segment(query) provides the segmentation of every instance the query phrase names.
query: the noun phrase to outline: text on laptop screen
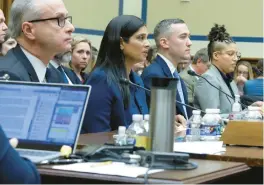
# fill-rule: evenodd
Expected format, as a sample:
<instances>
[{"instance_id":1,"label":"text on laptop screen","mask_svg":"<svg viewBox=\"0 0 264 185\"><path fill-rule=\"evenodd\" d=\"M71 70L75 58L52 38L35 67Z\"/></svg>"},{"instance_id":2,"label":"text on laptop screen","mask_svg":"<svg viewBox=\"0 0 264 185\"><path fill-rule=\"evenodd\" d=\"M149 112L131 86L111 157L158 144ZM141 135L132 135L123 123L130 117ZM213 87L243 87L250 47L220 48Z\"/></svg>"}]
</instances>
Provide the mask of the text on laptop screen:
<instances>
[{"instance_id":1,"label":"text on laptop screen","mask_svg":"<svg viewBox=\"0 0 264 185\"><path fill-rule=\"evenodd\" d=\"M88 92L81 88L66 86L48 86L24 84L0 84L0 124L8 137L10 138L15 137L22 141L26 140L29 142L36 142L59 145L64 144L71 145L75 143L75 138L78 133L86 98Z\"/></svg>"}]
</instances>

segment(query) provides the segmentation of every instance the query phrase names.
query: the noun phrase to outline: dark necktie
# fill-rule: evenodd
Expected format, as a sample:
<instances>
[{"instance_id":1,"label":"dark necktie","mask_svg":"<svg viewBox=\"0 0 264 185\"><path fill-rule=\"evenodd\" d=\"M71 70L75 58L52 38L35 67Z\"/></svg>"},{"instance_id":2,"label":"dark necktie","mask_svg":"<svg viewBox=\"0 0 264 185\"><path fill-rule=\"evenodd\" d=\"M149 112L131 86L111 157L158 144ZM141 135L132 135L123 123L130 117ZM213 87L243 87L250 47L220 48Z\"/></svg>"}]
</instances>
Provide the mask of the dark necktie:
<instances>
[{"instance_id":1,"label":"dark necktie","mask_svg":"<svg viewBox=\"0 0 264 185\"><path fill-rule=\"evenodd\" d=\"M60 65L57 69L59 70L62 78L64 82L65 83L69 84L69 82L63 69Z\"/></svg>"},{"instance_id":2,"label":"dark necktie","mask_svg":"<svg viewBox=\"0 0 264 185\"><path fill-rule=\"evenodd\" d=\"M46 71L45 77L46 81L47 82L51 82L51 72L49 68L47 66Z\"/></svg>"}]
</instances>

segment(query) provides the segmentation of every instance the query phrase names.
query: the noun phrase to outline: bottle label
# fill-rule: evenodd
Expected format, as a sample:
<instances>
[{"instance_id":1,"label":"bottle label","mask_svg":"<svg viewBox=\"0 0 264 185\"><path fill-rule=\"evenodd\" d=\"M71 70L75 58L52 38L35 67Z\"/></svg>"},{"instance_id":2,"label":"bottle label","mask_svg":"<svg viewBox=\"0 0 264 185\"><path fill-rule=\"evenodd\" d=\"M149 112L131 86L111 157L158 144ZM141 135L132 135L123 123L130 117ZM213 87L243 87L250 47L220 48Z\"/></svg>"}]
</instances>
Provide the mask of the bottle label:
<instances>
[{"instance_id":1,"label":"bottle label","mask_svg":"<svg viewBox=\"0 0 264 185\"><path fill-rule=\"evenodd\" d=\"M219 126L217 125L201 125L200 135L203 136L215 136L219 135Z\"/></svg>"}]
</instances>

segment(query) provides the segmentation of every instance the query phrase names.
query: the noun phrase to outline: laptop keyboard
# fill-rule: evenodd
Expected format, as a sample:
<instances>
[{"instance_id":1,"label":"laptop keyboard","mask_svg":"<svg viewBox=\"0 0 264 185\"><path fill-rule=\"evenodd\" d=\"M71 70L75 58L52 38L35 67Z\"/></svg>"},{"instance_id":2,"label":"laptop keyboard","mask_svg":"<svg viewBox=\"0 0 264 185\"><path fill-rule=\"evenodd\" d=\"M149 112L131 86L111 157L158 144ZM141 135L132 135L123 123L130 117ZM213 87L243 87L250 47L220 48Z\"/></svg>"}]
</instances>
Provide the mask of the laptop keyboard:
<instances>
[{"instance_id":1,"label":"laptop keyboard","mask_svg":"<svg viewBox=\"0 0 264 185\"><path fill-rule=\"evenodd\" d=\"M40 151L26 150L18 150L19 154L22 156L31 156L42 157L47 156L53 154L54 154L54 152L44 151Z\"/></svg>"}]
</instances>

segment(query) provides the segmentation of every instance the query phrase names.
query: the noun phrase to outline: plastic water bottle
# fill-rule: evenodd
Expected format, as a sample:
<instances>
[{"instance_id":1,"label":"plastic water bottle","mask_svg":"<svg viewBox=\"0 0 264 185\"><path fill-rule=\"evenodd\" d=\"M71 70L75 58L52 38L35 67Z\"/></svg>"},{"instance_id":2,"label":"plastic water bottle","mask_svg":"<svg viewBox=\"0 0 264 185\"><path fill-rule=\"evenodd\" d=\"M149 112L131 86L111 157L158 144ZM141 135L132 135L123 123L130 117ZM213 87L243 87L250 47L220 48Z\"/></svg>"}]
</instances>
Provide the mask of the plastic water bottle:
<instances>
[{"instance_id":1,"label":"plastic water bottle","mask_svg":"<svg viewBox=\"0 0 264 185\"><path fill-rule=\"evenodd\" d=\"M138 114L134 114L133 116L132 114L132 122L130 126L128 127L127 132L126 130L127 135L131 136L140 134L144 132L144 128L142 127L143 123L143 115Z\"/></svg>"},{"instance_id":2,"label":"plastic water bottle","mask_svg":"<svg viewBox=\"0 0 264 185\"><path fill-rule=\"evenodd\" d=\"M190 141L199 141L200 139L200 127L202 119L201 116L201 111L199 110L194 110L192 111L193 115L188 121L187 124L186 136L186 140L187 142Z\"/></svg>"},{"instance_id":3,"label":"plastic water bottle","mask_svg":"<svg viewBox=\"0 0 264 185\"><path fill-rule=\"evenodd\" d=\"M218 141L221 135L220 131L221 125L221 120L222 122L219 109L206 109L206 113L202 119L202 121L200 129L201 140L204 141Z\"/></svg>"},{"instance_id":4,"label":"plastic water bottle","mask_svg":"<svg viewBox=\"0 0 264 185\"><path fill-rule=\"evenodd\" d=\"M145 114L144 117L143 125L146 132L148 133L149 131L149 114Z\"/></svg>"},{"instance_id":5,"label":"plastic water bottle","mask_svg":"<svg viewBox=\"0 0 264 185\"><path fill-rule=\"evenodd\" d=\"M248 106L248 110L246 114L245 119L249 121L261 121L263 120L263 116L261 115L260 110L261 108L260 107L252 106Z\"/></svg>"},{"instance_id":6,"label":"plastic water bottle","mask_svg":"<svg viewBox=\"0 0 264 185\"><path fill-rule=\"evenodd\" d=\"M241 120L242 118L242 113L241 115L242 108L240 102L239 104L240 100L240 95L235 95L235 101L232 106L232 112L229 116L229 119L232 120Z\"/></svg>"}]
</instances>

